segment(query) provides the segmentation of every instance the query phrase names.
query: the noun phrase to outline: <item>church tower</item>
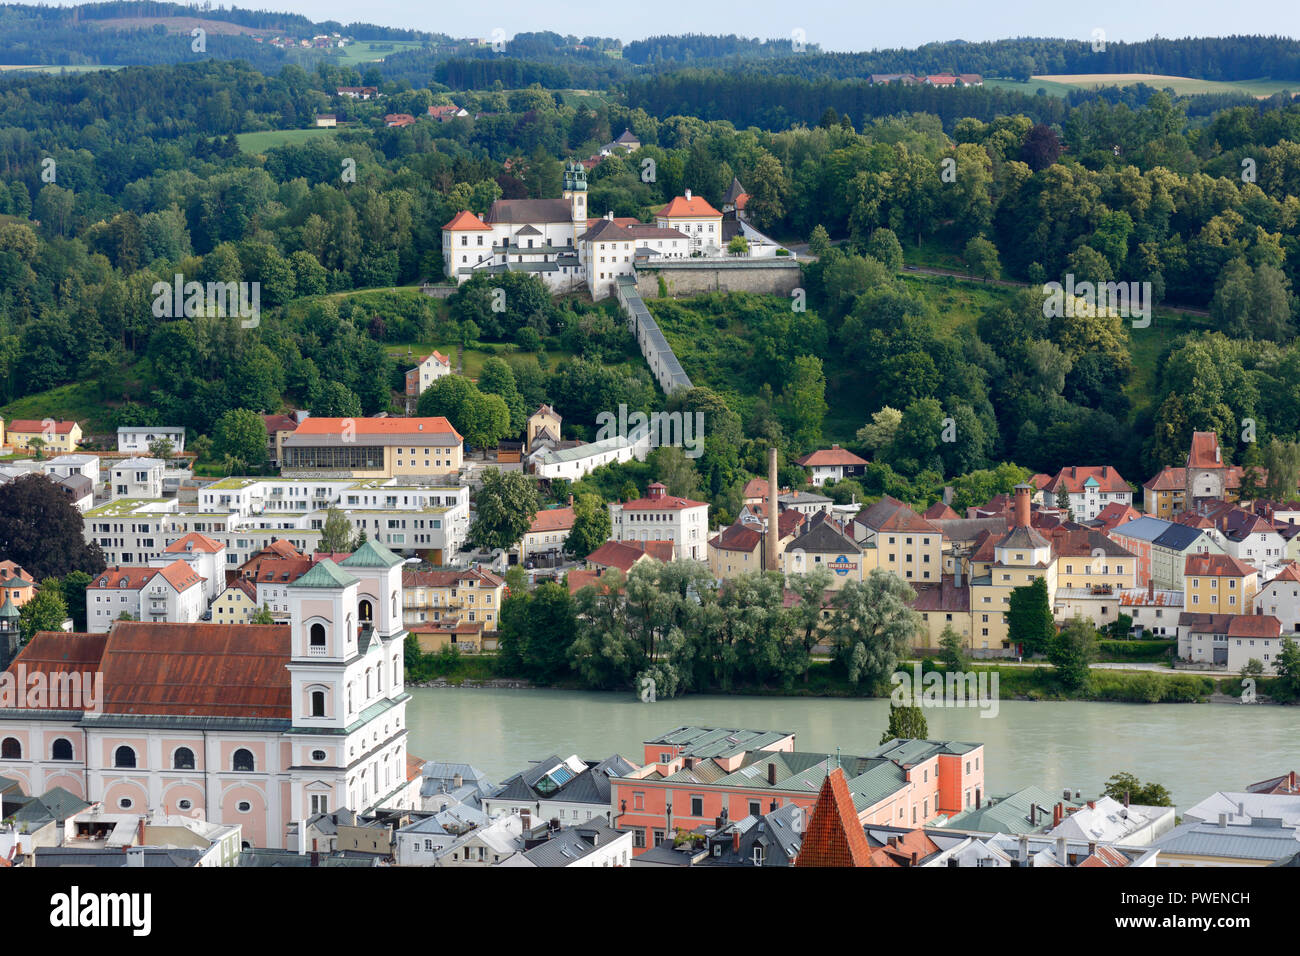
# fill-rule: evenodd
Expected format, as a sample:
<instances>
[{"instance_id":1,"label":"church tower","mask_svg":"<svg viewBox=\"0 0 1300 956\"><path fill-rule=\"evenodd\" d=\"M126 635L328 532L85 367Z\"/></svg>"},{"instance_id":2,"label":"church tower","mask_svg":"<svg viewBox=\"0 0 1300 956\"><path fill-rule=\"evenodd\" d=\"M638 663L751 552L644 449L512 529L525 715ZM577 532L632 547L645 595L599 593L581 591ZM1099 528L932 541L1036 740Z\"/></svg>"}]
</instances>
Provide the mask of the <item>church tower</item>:
<instances>
[{"instance_id":1,"label":"church tower","mask_svg":"<svg viewBox=\"0 0 1300 956\"><path fill-rule=\"evenodd\" d=\"M563 198L570 203L572 220L575 228L574 242L585 229L588 217L586 169L578 162L571 160L566 163L563 179Z\"/></svg>"}]
</instances>

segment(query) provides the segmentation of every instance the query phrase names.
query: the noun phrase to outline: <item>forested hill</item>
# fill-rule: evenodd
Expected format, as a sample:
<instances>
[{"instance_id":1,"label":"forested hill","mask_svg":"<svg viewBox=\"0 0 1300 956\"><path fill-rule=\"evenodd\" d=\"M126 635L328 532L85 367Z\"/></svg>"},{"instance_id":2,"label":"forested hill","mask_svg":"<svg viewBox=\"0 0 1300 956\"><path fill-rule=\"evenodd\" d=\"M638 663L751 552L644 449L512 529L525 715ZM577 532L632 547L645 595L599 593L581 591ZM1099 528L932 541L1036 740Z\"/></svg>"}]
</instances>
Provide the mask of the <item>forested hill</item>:
<instances>
[{"instance_id":1,"label":"forested hill","mask_svg":"<svg viewBox=\"0 0 1300 956\"><path fill-rule=\"evenodd\" d=\"M549 31L520 33L496 47L476 39L363 23L315 22L301 15L270 10L212 9L210 4L184 4L138 0L119 0L67 7L0 4L0 65L94 66L191 62L199 58L242 59L266 73L288 64L346 59L343 51L270 44L276 32L297 40L335 33L359 42L396 42L400 45L381 51L366 51L366 62L384 57L383 75L421 87L433 80L456 89L489 87L499 80L506 89L539 82L546 86L609 89L634 76L691 67L795 76L810 80L860 78L875 73L977 73L990 77L1023 80L1042 74L1155 74L1219 81L1251 80L1300 81L1300 41L1280 36L1154 39L1131 43L1028 37L974 43L958 40L927 44L918 48L839 53L824 52L813 37L795 49L795 37L756 38L691 34L655 36L625 44L617 38L563 35ZM190 30L201 22L213 41L201 52L191 49Z\"/></svg>"}]
</instances>

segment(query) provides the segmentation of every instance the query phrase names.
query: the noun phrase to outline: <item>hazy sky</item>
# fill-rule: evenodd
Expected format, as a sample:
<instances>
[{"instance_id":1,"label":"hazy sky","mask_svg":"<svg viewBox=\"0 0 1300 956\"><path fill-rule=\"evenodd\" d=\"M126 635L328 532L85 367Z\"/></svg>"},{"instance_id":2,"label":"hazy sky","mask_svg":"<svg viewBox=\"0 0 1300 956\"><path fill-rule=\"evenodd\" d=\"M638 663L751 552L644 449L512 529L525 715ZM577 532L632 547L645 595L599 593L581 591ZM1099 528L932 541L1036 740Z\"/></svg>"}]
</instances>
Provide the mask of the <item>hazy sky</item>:
<instances>
[{"instance_id":1,"label":"hazy sky","mask_svg":"<svg viewBox=\"0 0 1300 956\"><path fill-rule=\"evenodd\" d=\"M1094 29L1103 29L1110 40L1137 40L1159 35L1167 37L1277 34L1300 38L1300 3L1295 0L1092 0L1078 4L1025 0L870 0L855 3L826 0L751 0L743 4L730 0L601 0L494 0L482 3L421 3L408 0L278 0L242 1L238 6L293 11L319 20L364 21L467 36L490 37L497 27L508 36L520 31L551 30L563 34L615 36L627 41L658 34L702 33L785 38L801 28L808 41L829 50L864 50L889 47L912 47L928 42L961 39L974 41L1019 36L1048 36L1090 39Z\"/></svg>"}]
</instances>

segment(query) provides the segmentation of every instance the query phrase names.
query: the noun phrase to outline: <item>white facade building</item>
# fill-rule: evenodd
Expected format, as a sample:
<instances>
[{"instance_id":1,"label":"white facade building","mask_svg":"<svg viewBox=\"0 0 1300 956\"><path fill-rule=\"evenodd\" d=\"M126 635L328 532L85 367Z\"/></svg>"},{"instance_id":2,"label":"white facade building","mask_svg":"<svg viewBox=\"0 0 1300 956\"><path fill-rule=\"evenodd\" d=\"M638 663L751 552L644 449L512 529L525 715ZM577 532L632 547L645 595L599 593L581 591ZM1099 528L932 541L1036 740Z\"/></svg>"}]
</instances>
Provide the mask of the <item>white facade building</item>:
<instances>
[{"instance_id":1,"label":"white facade building","mask_svg":"<svg viewBox=\"0 0 1300 956\"><path fill-rule=\"evenodd\" d=\"M663 483L655 482L649 486L647 497L627 502L613 502L608 505L612 524L611 539L615 541L672 541L674 546L674 559L705 561L707 557L708 504L668 495Z\"/></svg>"},{"instance_id":2,"label":"white facade building","mask_svg":"<svg viewBox=\"0 0 1300 956\"><path fill-rule=\"evenodd\" d=\"M125 612L135 621L178 623L191 623L199 620L207 606L204 579L185 561L177 559L162 567L109 567L90 582L86 589L87 628L90 633L105 633Z\"/></svg>"},{"instance_id":3,"label":"white facade building","mask_svg":"<svg viewBox=\"0 0 1300 956\"><path fill-rule=\"evenodd\" d=\"M186 430L183 426L122 426L117 429L117 446L119 452L134 454L148 453L152 442L162 439L171 440L173 451L178 453L184 451Z\"/></svg>"},{"instance_id":4,"label":"white facade building","mask_svg":"<svg viewBox=\"0 0 1300 956\"><path fill-rule=\"evenodd\" d=\"M161 498L163 494L163 476L166 464L160 459L148 458L130 458L113 464L110 469L110 490L113 498Z\"/></svg>"}]
</instances>

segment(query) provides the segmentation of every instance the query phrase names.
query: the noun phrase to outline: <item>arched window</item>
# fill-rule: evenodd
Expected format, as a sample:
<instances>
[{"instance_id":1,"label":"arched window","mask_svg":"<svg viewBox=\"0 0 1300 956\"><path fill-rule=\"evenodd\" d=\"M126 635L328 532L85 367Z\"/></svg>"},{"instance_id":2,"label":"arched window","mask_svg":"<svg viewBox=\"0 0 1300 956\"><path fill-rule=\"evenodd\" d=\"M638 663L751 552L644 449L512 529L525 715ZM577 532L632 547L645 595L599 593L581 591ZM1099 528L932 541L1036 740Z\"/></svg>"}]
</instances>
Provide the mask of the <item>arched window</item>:
<instances>
[{"instance_id":1,"label":"arched window","mask_svg":"<svg viewBox=\"0 0 1300 956\"><path fill-rule=\"evenodd\" d=\"M311 694L311 717L326 717L325 706L325 691L313 691Z\"/></svg>"},{"instance_id":2,"label":"arched window","mask_svg":"<svg viewBox=\"0 0 1300 956\"><path fill-rule=\"evenodd\" d=\"M393 685L396 686L400 683L401 679L400 672L400 659L394 659L393 664Z\"/></svg>"},{"instance_id":3,"label":"arched window","mask_svg":"<svg viewBox=\"0 0 1300 956\"><path fill-rule=\"evenodd\" d=\"M373 607L371 602L367 599L362 599L358 604L358 614L360 622L367 623L373 621Z\"/></svg>"},{"instance_id":4,"label":"arched window","mask_svg":"<svg viewBox=\"0 0 1300 956\"><path fill-rule=\"evenodd\" d=\"M13 760L22 759L22 747L20 742L17 738L11 737L5 737L0 745L0 758Z\"/></svg>"},{"instance_id":5,"label":"arched window","mask_svg":"<svg viewBox=\"0 0 1300 956\"><path fill-rule=\"evenodd\" d=\"M70 760L74 759L72 743L67 738L57 738L52 745L51 759L56 760Z\"/></svg>"},{"instance_id":6,"label":"arched window","mask_svg":"<svg viewBox=\"0 0 1300 956\"><path fill-rule=\"evenodd\" d=\"M310 632L310 646L324 648L326 645L326 633L324 625L318 622L311 625Z\"/></svg>"},{"instance_id":7,"label":"arched window","mask_svg":"<svg viewBox=\"0 0 1300 956\"><path fill-rule=\"evenodd\" d=\"M173 760L173 768L179 770L195 770L195 757L194 752L189 748L181 747L176 750Z\"/></svg>"},{"instance_id":8,"label":"arched window","mask_svg":"<svg viewBox=\"0 0 1300 956\"><path fill-rule=\"evenodd\" d=\"M240 772L252 772L254 769L254 758L252 752L245 748L240 748L233 753L233 770Z\"/></svg>"},{"instance_id":9,"label":"arched window","mask_svg":"<svg viewBox=\"0 0 1300 956\"><path fill-rule=\"evenodd\" d=\"M135 752L131 747L123 745L117 748L114 753L114 768L136 768L136 756Z\"/></svg>"}]
</instances>

